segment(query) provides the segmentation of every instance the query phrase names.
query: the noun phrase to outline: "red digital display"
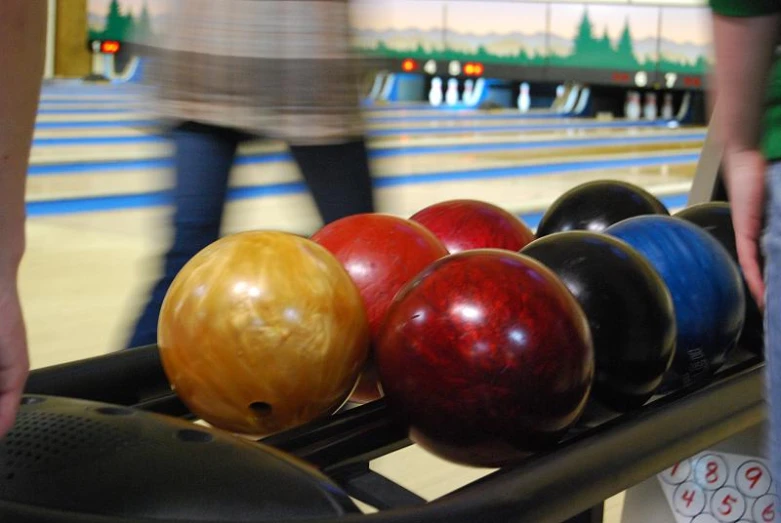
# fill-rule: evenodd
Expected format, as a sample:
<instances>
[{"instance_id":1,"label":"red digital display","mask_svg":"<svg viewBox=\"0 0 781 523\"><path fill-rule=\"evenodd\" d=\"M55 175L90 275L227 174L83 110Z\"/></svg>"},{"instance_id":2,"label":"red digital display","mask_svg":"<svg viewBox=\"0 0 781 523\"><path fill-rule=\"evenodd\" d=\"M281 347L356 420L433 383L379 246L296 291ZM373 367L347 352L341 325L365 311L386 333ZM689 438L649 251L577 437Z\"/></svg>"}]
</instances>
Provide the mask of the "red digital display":
<instances>
[{"instance_id":1,"label":"red digital display","mask_svg":"<svg viewBox=\"0 0 781 523\"><path fill-rule=\"evenodd\" d=\"M468 76L479 76L483 74L484 68L482 64L478 63L470 63L465 64L464 69L464 74Z\"/></svg>"},{"instance_id":2,"label":"red digital display","mask_svg":"<svg viewBox=\"0 0 781 523\"><path fill-rule=\"evenodd\" d=\"M402 70L406 72L411 72L417 69L417 63L415 60L411 59L405 59L402 63Z\"/></svg>"},{"instance_id":3,"label":"red digital display","mask_svg":"<svg viewBox=\"0 0 781 523\"><path fill-rule=\"evenodd\" d=\"M121 47L121 43L118 41L111 40L101 41L100 52L104 54L115 54L119 51Z\"/></svg>"}]
</instances>

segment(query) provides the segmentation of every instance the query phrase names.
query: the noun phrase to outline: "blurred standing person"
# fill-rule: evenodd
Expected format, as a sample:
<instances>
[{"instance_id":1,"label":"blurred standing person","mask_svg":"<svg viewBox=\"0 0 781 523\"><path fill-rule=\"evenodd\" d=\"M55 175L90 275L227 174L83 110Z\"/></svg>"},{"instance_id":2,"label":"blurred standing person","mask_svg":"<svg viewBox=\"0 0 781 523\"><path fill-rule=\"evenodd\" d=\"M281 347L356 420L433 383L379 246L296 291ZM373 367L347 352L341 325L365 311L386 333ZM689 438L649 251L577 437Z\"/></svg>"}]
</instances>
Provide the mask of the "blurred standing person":
<instances>
[{"instance_id":1,"label":"blurred standing person","mask_svg":"<svg viewBox=\"0 0 781 523\"><path fill-rule=\"evenodd\" d=\"M0 439L11 428L15 420L21 395L29 372L29 359L26 331L18 288L18 272L26 247L25 223L26 219L25 186L44 70L47 18L47 2L43 0L0 0L0 106Z\"/></svg>"},{"instance_id":2,"label":"blurred standing person","mask_svg":"<svg viewBox=\"0 0 781 523\"><path fill-rule=\"evenodd\" d=\"M781 206L781 62L778 47L781 43L781 3L777 0L709 0L714 13L713 20L716 64L715 75L716 104L719 115L717 132L722 144L725 182L729 196L740 264L753 297L765 311L765 341L767 397L770 431L767 445L773 477L781 477ZM765 262L764 269L760 254L764 251ZM778 492L781 496L780 483L776 482Z\"/></svg>"},{"instance_id":3,"label":"blurred standing person","mask_svg":"<svg viewBox=\"0 0 781 523\"><path fill-rule=\"evenodd\" d=\"M350 49L349 0L171 0L171 18L151 50L150 82L156 90L155 104L160 116L169 123L175 150L175 175L173 227L174 239L165 257L163 275L155 285L127 346L136 347L157 343L157 321L164 296L174 277L192 256L219 237L230 173L240 142L260 138L285 140L313 196L325 224L345 216L374 210L371 178L359 102L359 60Z\"/></svg>"}]
</instances>

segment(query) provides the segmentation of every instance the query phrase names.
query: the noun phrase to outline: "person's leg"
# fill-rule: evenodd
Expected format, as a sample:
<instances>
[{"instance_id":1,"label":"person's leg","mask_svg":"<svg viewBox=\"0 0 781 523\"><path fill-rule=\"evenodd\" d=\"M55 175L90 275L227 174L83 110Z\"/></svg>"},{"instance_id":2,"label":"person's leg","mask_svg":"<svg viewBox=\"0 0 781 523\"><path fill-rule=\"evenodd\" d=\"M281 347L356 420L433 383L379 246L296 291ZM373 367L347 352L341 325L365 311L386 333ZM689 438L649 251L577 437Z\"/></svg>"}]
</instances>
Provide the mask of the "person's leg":
<instances>
[{"instance_id":1,"label":"person's leg","mask_svg":"<svg viewBox=\"0 0 781 523\"><path fill-rule=\"evenodd\" d=\"M766 393L767 395L769 431L767 448L771 465L771 473L774 478L781 478L781 163L777 163L769 168L767 180L768 203L767 208L767 225L763 240L763 247L765 259L766 305L765 320ZM781 481L776 481L777 493L781 497Z\"/></svg>"},{"instance_id":2,"label":"person's leg","mask_svg":"<svg viewBox=\"0 0 781 523\"><path fill-rule=\"evenodd\" d=\"M236 133L208 126L186 123L174 129L171 134L175 149L175 185L172 191L174 210L172 222L174 237L164 259L163 273L152 289L148 300L128 342L127 349L155 344L157 340L157 322L164 297L174 278L185 264L199 251L219 238L229 177L240 138Z\"/></svg>"},{"instance_id":3,"label":"person's leg","mask_svg":"<svg viewBox=\"0 0 781 523\"><path fill-rule=\"evenodd\" d=\"M310 146L290 146L291 151L314 198L322 219L326 224L349 215L374 212L374 202L371 176L366 146L364 140L356 140L341 144Z\"/></svg>"}]
</instances>

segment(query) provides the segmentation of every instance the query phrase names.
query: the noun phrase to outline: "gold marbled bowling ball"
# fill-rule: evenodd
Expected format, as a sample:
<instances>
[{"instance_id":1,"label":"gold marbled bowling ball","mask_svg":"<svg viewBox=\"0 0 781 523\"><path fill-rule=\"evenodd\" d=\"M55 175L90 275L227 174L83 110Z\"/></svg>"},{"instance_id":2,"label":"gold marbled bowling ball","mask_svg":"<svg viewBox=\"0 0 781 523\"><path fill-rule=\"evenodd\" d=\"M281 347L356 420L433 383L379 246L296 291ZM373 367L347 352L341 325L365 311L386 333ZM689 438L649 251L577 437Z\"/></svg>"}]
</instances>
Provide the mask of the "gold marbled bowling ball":
<instances>
[{"instance_id":1,"label":"gold marbled bowling ball","mask_svg":"<svg viewBox=\"0 0 781 523\"><path fill-rule=\"evenodd\" d=\"M159 319L158 342L163 366L173 389L192 412L214 426L237 433L265 435L299 425L339 409L353 389L369 353L369 329L367 317L358 289L338 260L323 247L305 238L281 232L255 231L227 236L206 247L189 261L175 278L165 298Z\"/></svg>"}]
</instances>

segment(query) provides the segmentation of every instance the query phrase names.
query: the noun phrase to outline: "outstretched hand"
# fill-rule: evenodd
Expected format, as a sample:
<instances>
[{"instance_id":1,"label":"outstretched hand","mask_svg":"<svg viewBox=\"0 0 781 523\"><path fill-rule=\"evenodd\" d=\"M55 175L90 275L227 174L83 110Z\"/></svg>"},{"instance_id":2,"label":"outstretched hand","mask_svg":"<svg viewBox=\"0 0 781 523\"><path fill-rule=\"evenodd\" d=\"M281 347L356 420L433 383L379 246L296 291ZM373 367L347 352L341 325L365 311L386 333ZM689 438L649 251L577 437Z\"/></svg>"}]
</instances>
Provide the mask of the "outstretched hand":
<instances>
[{"instance_id":1,"label":"outstretched hand","mask_svg":"<svg viewBox=\"0 0 781 523\"><path fill-rule=\"evenodd\" d=\"M0 281L0 438L6 434L14 424L20 400L29 370L29 359L27 346L26 333L16 282L7 283Z\"/></svg>"}]
</instances>

